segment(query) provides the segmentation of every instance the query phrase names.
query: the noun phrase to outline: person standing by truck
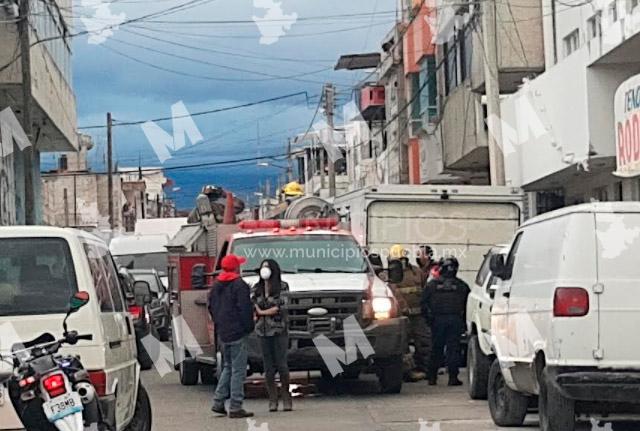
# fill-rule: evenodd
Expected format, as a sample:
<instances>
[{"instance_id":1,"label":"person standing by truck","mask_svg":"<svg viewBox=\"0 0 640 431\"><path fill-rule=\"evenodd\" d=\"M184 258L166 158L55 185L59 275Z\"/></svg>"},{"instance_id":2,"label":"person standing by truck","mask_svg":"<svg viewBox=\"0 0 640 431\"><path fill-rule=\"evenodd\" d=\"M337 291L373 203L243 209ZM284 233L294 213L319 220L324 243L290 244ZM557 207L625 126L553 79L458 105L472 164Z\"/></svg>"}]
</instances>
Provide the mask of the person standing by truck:
<instances>
[{"instance_id":1,"label":"person standing by truck","mask_svg":"<svg viewBox=\"0 0 640 431\"><path fill-rule=\"evenodd\" d=\"M449 257L444 259L440 267L440 277L428 282L422 298L422 310L426 322L430 325L433 336L433 347L428 370L428 380L430 385L437 385L438 370L443 360L446 346L446 355L449 378L448 386L459 386L463 384L458 378L461 353L461 337L465 329L465 318L467 298L470 292L469 286L457 277L460 262L454 257Z\"/></svg>"},{"instance_id":2,"label":"person standing by truck","mask_svg":"<svg viewBox=\"0 0 640 431\"><path fill-rule=\"evenodd\" d=\"M256 333L259 337L262 350L266 386L269 397L269 411L274 412L278 410L278 392L275 377L277 371L280 378L284 411L292 411L292 399L289 389L289 371L287 357L289 343L288 330L288 323L286 307L289 287L287 283L281 280L281 272L279 264L273 260L267 259L261 263L259 272L260 280L254 285L252 299L257 317L256 326Z\"/></svg>"},{"instance_id":3,"label":"person standing by truck","mask_svg":"<svg viewBox=\"0 0 640 431\"><path fill-rule=\"evenodd\" d=\"M247 261L244 257L231 254L224 257L221 262L222 272L215 281L209 295L208 308L213 319L217 336L222 344L223 358L223 369L216 389L212 411L217 414L226 415L225 401L230 398L230 406L228 414L230 418L241 418L252 417L253 413L247 412L242 408L244 400L244 382L246 378L248 355L247 338L254 329L254 308L250 298L250 287L240 278L240 266Z\"/></svg>"},{"instance_id":4,"label":"person standing by truck","mask_svg":"<svg viewBox=\"0 0 640 431\"><path fill-rule=\"evenodd\" d=\"M397 295L402 313L409 318L408 336L414 345L414 354L405 360L405 379L410 382L416 382L427 378L428 361L430 356L431 339L429 329L421 313L420 305L423 287L423 275L421 270L410 263L405 248L400 245L394 245L389 251L389 261L390 265L397 261L402 265L403 273L403 280L390 286Z\"/></svg>"}]
</instances>

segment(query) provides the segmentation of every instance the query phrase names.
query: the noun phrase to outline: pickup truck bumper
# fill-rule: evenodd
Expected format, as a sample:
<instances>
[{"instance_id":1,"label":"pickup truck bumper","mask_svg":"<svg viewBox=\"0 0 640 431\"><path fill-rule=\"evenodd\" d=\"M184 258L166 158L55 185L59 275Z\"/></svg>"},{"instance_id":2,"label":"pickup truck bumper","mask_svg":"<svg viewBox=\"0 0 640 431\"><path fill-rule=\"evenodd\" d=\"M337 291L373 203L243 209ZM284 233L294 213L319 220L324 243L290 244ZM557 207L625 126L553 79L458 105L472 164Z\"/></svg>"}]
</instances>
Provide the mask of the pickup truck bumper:
<instances>
[{"instance_id":1,"label":"pickup truck bumper","mask_svg":"<svg viewBox=\"0 0 640 431\"><path fill-rule=\"evenodd\" d=\"M362 330L375 353L366 359L358 349L358 357L357 361L346 365L364 367L376 362L403 355L408 349L407 329L408 321L407 317L400 317L384 320L376 320ZM294 371L322 370L327 368L326 364L315 346L313 339L321 335L325 336L344 352L345 348L345 339L343 331L337 331L333 333L314 333L291 331L289 335L289 344L288 361L290 369ZM263 371L262 354L259 337L253 333L249 339L249 362L253 371Z\"/></svg>"},{"instance_id":2,"label":"pickup truck bumper","mask_svg":"<svg viewBox=\"0 0 640 431\"><path fill-rule=\"evenodd\" d=\"M561 393L568 398L580 401L621 403L640 402L640 371L622 371L587 369L583 370L577 369L564 369L560 368L553 371L554 381Z\"/></svg>"}]
</instances>

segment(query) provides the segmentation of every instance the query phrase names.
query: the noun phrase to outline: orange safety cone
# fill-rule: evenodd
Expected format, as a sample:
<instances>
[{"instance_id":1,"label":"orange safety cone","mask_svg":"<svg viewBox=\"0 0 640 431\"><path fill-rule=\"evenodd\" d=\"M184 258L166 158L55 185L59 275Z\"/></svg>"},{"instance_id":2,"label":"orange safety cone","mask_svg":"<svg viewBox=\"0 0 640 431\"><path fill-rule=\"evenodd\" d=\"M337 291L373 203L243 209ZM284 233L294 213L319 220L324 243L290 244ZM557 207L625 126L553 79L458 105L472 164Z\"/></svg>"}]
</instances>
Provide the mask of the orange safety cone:
<instances>
[{"instance_id":1,"label":"orange safety cone","mask_svg":"<svg viewBox=\"0 0 640 431\"><path fill-rule=\"evenodd\" d=\"M233 193L227 191L226 196L226 203L223 221L224 224L235 224L236 222L235 216L234 199Z\"/></svg>"}]
</instances>

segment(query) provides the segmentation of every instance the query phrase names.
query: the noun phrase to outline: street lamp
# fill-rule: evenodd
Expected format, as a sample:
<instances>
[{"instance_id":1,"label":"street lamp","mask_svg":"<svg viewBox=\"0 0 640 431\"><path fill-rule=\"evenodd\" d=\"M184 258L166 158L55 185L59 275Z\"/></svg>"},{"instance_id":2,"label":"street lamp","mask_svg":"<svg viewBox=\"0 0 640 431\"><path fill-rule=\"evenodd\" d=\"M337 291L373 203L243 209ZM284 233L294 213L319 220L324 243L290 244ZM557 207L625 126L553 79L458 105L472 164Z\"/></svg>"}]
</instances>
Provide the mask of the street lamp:
<instances>
[{"instance_id":1,"label":"street lamp","mask_svg":"<svg viewBox=\"0 0 640 431\"><path fill-rule=\"evenodd\" d=\"M273 167L281 169L288 171L289 169L289 167L278 165L273 163L265 162L259 162L258 161L257 166L264 167Z\"/></svg>"}]
</instances>

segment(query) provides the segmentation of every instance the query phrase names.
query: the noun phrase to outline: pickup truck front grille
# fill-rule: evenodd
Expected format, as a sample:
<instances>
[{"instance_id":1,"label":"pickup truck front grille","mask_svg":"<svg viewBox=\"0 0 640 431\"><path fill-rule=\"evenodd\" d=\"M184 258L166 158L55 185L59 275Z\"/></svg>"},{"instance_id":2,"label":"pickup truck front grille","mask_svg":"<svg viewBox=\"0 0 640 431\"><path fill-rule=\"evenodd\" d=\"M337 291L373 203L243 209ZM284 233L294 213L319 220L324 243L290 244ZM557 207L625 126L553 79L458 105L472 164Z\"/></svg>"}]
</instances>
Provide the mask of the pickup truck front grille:
<instances>
[{"instance_id":1,"label":"pickup truck front grille","mask_svg":"<svg viewBox=\"0 0 640 431\"><path fill-rule=\"evenodd\" d=\"M360 321L361 317L363 292L317 292L315 293L289 293L289 300L288 308L289 318L289 326L291 331L299 331L313 333L330 333L334 331L341 331L343 328L343 320L353 315ZM307 312L312 309L324 309L328 312L323 315L312 315Z\"/></svg>"}]
</instances>

